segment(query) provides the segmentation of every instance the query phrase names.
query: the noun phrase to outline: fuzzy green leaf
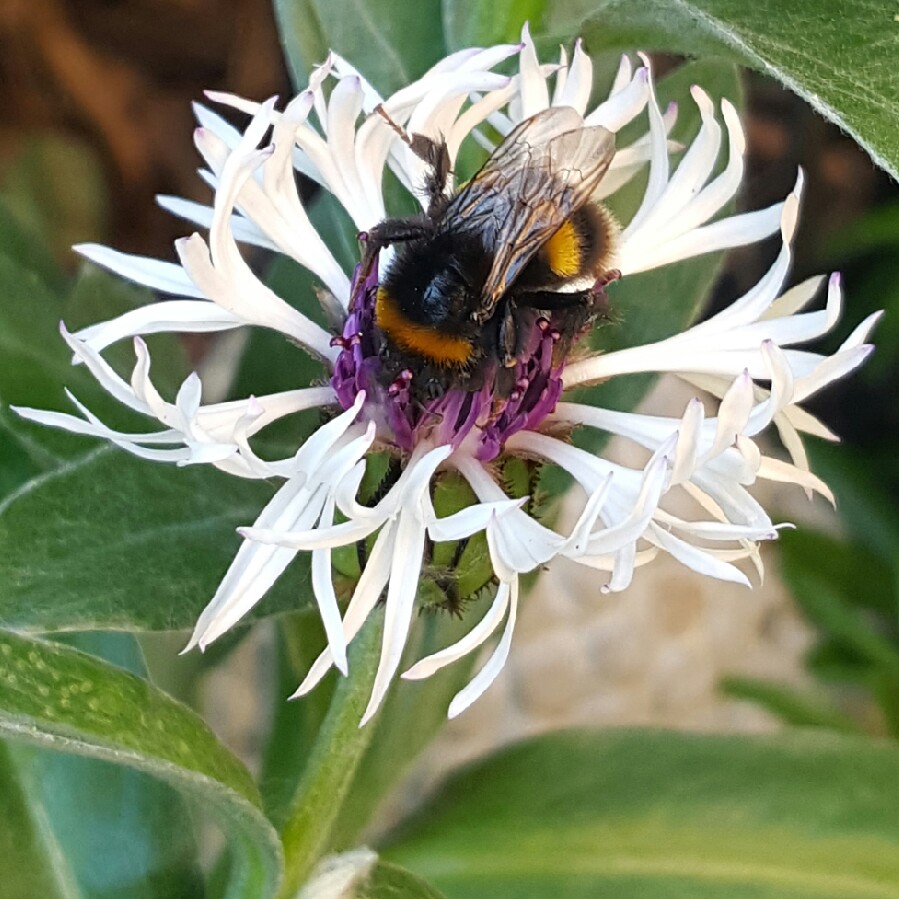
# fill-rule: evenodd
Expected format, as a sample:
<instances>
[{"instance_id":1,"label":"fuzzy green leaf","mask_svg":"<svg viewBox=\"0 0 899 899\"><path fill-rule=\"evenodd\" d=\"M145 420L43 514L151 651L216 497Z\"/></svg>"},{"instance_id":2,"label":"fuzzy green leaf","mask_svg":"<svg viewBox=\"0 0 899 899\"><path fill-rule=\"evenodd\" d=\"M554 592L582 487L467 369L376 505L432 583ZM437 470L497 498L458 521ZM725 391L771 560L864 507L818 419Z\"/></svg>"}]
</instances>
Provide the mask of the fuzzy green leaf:
<instances>
[{"instance_id":1,"label":"fuzzy green leaf","mask_svg":"<svg viewBox=\"0 0 899 899\"><path fill-rule=\"evenodd\" d=\"M45 749L96 759L145 773L164 782L207 812L227 836L233 867L228 896L238 898L273 894L280 875L281 857L277 837L261 811L258 793L246 768L221 745L199 717L140 678L69 647L46 643L0 630L0 736Z\"/></svg>"},{"instance_id":2,"label":"fuzzy green leaf","mask_svg":"<svg viewBox=\"0 0 899 899\"><path fill-rule=\"evenodd\" d=\"M99 447L84 457L61 466L26 483L0 504L0 624L17 629L45 631L79 629L176 630L190 628L212 595L241 543L235 528L252 523L271 495L274 487L264 482L235 479L208 466L181 468L137 460L113 448ZM261 615L298 607L309 600L307 555L302 554L255 613Z\"/></svg>"},{"instance_id":3,"label":"fuzzy green leaf","mask_svg":"<svg viewBox=\"0 0 899 899\"><path fill-rule=\"evenodd\" d=\"M766 738L701 736L661 732L619 731L552 735L512 747L460 774L406 827L384 854L425 878L454 899L500 899L613 896L617 899L701 899L726 896L747 899L893 899L899 895L899 786L899 751L889 745L819 734L795 734Z\"/></svg>"},{"instance_id":4,"label":"fuzzy green leaf","mask_svg":"<svg viewBox=\"0 0 899 899\"><path fill-rule=\"evenodd\" d=\"M38 874L53 881L45 894L34 889L27 895L103 898L126 894L133 899L156 899L160 896L199 897L204 892L189 807L172 787L130 767L15 743L0 749L0 778L7 782L2 789L20 797L21 809L0 816L0 841L12 844L5 856L23 883L3 886L14 895ZM143 676L143 657L134 637L126 634L98 633L71 636L72 644Z\"/></svg>"},{"instance_id":5,"label":"fuzzy green leaf","mask_svg":"<svg viewBox=\"0 0 899 899\"><path fill-rule=\"evenodd\" d=\"M736 0L594 0L591 16L581 30L593 53L601 49L656 50L702 56L721 56L768 74L807 100L816 110L848 132L867 151L875 162L899 178L899 97L896 92L894 61L899 53L899 22L895 6L878 0L818 0L813 4L800 0L760 0L750 3Z\"/></svg>"}]
</instances>

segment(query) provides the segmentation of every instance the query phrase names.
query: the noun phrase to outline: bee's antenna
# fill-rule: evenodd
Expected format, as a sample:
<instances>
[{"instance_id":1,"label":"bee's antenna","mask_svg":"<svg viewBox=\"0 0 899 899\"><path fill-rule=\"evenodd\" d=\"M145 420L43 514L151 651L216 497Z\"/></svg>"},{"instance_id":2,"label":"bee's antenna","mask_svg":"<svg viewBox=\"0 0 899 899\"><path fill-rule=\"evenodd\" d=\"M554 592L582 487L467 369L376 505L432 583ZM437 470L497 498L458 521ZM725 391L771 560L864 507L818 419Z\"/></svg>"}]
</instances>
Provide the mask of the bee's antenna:
<instances>
[{"instance_id":1,"label":"bee's antenna","mask_svg":"<svg viewBox=\"0 0 899 899\"><path fill-rule=\"evenodd\" d=\"M451 163L446 142L441 136L436 140L421 134L409 132L395 121L386 110L382 104L378 104L374 109L400 138L414 155L426 163L431 170L425 179L425 193L429 199L428 214L433 217L441 212L446 203L445 193L451 168Z\"/></svg>"},{"instance_id":2,"label":"bee's antenna","mask_svg":"<svg viewBox=\"0 0 899 899\"><path fill-rule=\"evenodd\" d=\"M383 104L379 103L374 109L374 112L381 116L384 120L406 145L412 147L413 139L411 135L400 125L394 120L386 110Z\"/></svg>"}]
</instances>

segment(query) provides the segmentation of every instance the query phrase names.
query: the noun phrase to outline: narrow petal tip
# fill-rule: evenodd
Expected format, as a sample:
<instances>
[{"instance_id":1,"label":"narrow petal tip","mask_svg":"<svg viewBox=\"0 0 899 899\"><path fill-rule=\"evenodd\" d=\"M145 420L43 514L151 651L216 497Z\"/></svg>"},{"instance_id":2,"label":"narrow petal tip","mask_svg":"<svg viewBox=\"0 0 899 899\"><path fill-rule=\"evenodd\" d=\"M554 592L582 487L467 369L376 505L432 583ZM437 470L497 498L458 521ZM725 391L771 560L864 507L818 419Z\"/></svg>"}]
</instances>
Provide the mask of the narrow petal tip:
<instances>
[{"instance_id":1,"label":"narrow petal tip","mask_svg":"<svg viewBox=\"0 0 899 899\"><path fill-rule=\"evenodd\" d=\"M780 229L783 242L789 246L792 242L798 221L799 207L799 198L797 194L792 193L786 197L783 206Z\"/></svg>"},{"instance_id":2,"label":"narrow petal tip","mask_svg":"<svg viewBox=\"0 0 899 899\"><path fill-rule=\"evenodd\" d=\"M694 101L700 109L701 113L708 115L714 114L714 105L708 94L698 85L694 83L689 90Z\"/></svg>"}]
</instances>

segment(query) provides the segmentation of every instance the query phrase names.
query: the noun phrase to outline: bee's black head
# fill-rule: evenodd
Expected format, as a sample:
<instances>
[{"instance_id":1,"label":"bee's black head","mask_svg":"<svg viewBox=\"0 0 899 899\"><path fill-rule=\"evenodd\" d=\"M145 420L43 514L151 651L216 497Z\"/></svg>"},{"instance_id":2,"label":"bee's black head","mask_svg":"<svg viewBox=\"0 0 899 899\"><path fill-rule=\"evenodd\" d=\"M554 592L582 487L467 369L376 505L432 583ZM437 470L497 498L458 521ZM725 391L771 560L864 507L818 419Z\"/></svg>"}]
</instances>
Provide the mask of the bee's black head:
<instances>
[{"instance_id":1,"label":"bee's black head","mask_svg":"<svg viewBox=\"0 0 899 899\"><path fill-rule=\"evenodd\" d=\"M489 262L479 244L460 235L440 234L431 238L399 246L396 258L381 281L382 286L392 297L402 313L410 322L455 333L471 328L471 314L476 306Z\"/></svg>"}]
</instances>

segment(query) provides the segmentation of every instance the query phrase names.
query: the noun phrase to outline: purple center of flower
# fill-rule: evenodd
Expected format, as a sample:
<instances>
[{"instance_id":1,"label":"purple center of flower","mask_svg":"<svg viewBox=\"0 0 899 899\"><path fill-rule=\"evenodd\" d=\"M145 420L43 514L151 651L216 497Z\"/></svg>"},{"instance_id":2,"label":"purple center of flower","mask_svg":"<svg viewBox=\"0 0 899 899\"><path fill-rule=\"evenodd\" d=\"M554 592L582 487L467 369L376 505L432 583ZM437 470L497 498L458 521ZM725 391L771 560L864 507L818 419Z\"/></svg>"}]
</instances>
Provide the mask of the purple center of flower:
<instances>
[{"instance_id":1,"label":"purple center of flower","mask_svg":"<svg viewBox=\"0 0 899 899\"><path fill-rule=\"evenodd\" d=\"M341 349L334 365L331 383L344 410L351 407L360 390L367 394L360 418L377 424L379 438L407 452L426 437L442 444L451 444L455 450L468 437L474 453L480 461L490 461L499 455L507 439L520 430L535 428L554 409L563 389L561 376L565 361L553 353L561 335L550 317L537 317L520 358L513 370L487 366L478 379L479 387L466 389L455 386L449 369L438 396L429 397L416 387L413 369L402 369L397 376L388 376L384 363L385 337L374 320L379 273L375 264L362 284L358 283L360 266L355 271L350 295L354 298L341 335L332 342ZM505 388L497 389L498 374Z\"/></svg>"}]
</instances>

